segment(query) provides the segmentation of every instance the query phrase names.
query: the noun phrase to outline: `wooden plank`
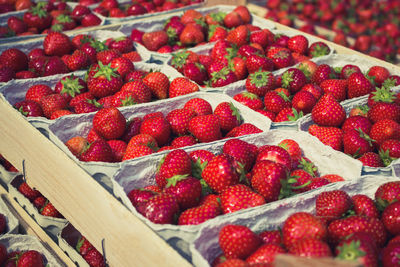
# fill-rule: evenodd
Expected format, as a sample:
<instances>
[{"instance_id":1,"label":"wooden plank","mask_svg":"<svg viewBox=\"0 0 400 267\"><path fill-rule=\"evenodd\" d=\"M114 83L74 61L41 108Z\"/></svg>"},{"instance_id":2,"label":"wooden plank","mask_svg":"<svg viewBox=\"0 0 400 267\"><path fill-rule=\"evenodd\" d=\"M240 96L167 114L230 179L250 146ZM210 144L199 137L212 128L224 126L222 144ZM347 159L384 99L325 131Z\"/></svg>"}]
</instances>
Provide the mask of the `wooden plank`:
<instances>
[{"instance_id":1,"label":"wooden plank","mask_svg":"<svg viewBox=\"0 0 400 267\"><path fill-rule=\"evenodd\" d=\"M232 5L236 6L241 5L246 5L247 1L245 0L207 0L206 6L208 7L216 5Z\"/></svg>"},{"instance_id":2,"label":"wooden plank","mask_svg":"<svg viewBox=\"0 0 400 267\"><path fill-rule=\"evenodd\" d=\"M110 194L63 152L24 119L20 114L4 101L0 99L0 124L3 128L0 132L0 152L17 168L22 170L22 159L25 159L27 182L41 191L78 230L90 240L97 249L101 251L101 240L105 238L105 249L108 262L112 266L189 266L191 265L171 247Z\"/></svg>"},{"instance_id":3,"label":"wooden plank","mask_svg":"<svg viewBox=\"0 0 400 267\"><path fill-rule=\"evenodd\" d=\"M356 262L346 261L337 260L333 258L327 258L313 259L302 257L296 257L291 255L285 254L279 254L276 258L274 264L275 267L297 267L301 266L308 267L360 267L363 265Z\"/></svg>"},{"instance_id":4,"label":"wooden plank","mask_svg":"<svg viewBox=\"0 0 400 267\"><path fill-rule=\"evenodd\" d=\"M41 242L59 262L60 266L76 266L70 259L59 247L44 231L25 210L12 198L4 188L0 186L0 196L5 203L13 214L18 220L20 225L20 230L23 230L23 233L34 236L38 237Z\"/></svg>"}]
</instances>

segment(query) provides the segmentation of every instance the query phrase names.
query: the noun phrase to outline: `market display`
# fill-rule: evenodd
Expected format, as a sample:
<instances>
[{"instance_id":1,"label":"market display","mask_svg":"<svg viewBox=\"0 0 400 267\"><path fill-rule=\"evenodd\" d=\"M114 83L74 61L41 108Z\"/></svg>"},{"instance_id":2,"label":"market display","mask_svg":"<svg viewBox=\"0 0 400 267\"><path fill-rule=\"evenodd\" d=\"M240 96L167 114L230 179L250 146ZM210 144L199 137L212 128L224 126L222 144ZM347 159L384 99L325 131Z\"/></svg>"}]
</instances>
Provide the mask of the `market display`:
<instances>
[{"instance_id":1,"label":"market display","mask_svg":"<svg viewBox=\"0 0 400 267\"><path fill-rule=\"evenodd\" d=\"M1 198L11 198L0 205L0 266L61 266L52 255L60 253L78 266L125 266L127 258L144 256L151 247L140 238L150 235L159 241L153 248L168 246L174 254L168 264L179 258L195 266L273 266L277 254L311 258L317 262L322 257L356 262L369 266L396 266L400 252L398 239L400 151L400 67L346 50L333 43L255 16L246 5L201 7L207 3L200 1L148 1L82 0L77 3L52 2L0 3L0 104L7 118L0 117L5 125L9 117L27 133L31 130L44 140L39 150L35 140L10 140L8 129L2 129L0 135L11 144L0 142L0 183L7 191ZM14 211L32 219L33 228L26 232L36 234L40 240L18 233L18 220L7 207L18 204ZM375 10L372 15L356 13L361 22L367 21L393 4L370 4ZM76 184L75 174L65 177L58 172L59 163L69 167L82 179ZM301 10L299 1L292 1L285 14L315 7L307 2ZM354 2L341 1L333 14L343 14ZM63 163L42 158L51 147L54 158L64 157ZM333 28L338 27L339 21L325 13L322 25L334 22ZM9 148L22 146L36 148L24 155ZM377 56L376 47L361 49L359 39L353 47ZM38 160L49 162L47 170L37 170ZM389 27L394 10L377 30ZM268 1L268 8L282 8L280 1ZM283 14L270 11L267 16L276 16L286 25ZM159 260L151 258L137 264L149 265ZM297 14L303 19L322 19L314 16ZM387 45L377 46L393 56ZM47 243L50 250L41 247L40 242ZM366 34L366 29L358 32L360 38ZM42 175L39 180L32 168ZM364 3L365 12L370 8Z\"/></svg>"}]
</instances>

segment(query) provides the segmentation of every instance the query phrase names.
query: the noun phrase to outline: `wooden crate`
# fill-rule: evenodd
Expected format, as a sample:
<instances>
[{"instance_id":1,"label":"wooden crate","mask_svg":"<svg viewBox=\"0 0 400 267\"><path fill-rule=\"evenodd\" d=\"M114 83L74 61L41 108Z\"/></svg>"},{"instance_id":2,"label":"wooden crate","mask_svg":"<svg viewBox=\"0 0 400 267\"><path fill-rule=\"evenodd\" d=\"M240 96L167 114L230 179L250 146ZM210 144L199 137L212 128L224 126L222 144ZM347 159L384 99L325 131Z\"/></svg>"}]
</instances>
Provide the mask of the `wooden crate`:
<instances>
[{"instance_id":1,"label":"wooden crate","mask_svg":"<svg viewBox=\"0 0 400 267\"><path fill-rule=\"evenodd\" d=\"M190 266L190 264L108 192L102 187L70 158L24 119L20 113L0 99L0 151L13 165L22 171L22 162L25 161L25 166L27 182L41 191L57 208L98 250L102 251L102 240L104 239L105 256L110 266ZM399 67L325 40L320 39L336 49L338 54L357 54L389 69L400 71ZM298 259L293 260L291 256L284 256L277 261L278 266L327 266L319 261L311 261L315 264L310 265L309 260L302 265ZM277 29L294 31L304 35L309 35L294 29L275 22ZM74 265L60 253L60 257L69 267ZM108 25L97 28L107 29L119 27L117 25ZM332 260L328 260L329 266L333 266ZM335 262L335 266L340 266L341 262ZM44 237L49 243L50 240ZM34 231L39 231L36 227Z\"/></svg>"}]
</instances>

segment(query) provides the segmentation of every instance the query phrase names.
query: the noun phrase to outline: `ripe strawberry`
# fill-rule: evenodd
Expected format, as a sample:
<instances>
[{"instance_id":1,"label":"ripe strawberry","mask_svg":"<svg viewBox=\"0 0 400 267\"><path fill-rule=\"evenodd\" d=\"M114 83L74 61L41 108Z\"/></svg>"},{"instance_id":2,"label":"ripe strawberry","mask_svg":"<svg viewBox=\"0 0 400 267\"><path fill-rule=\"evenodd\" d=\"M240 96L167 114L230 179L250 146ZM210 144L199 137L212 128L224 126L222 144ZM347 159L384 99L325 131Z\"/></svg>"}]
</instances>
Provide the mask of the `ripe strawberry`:
<instances>
[{"instance_id":1,"label":"ripe strawberry","mask_svg":"<svg viewBox=\"0 0 400 267\"><path fill-rule=\"evenodd\" d=\"M121 77L125 79L126 75L131 72L135 70L135 68L131 60L125 57L121 56L122 57L119 57L112 59L110 67L117 70L116 71L120 74Z\"/></svg>"},{"instance_id":2,"label":"ripe strawberry","mask_svg":"<svg viewBox=\"0 0 400 267\"><path fill-rule=\"evenodd\" d=\"M313 58L327 55L331 52L330 48L323 42L316 42L311 44L308 50L308 55Z\"/></svg>"},{"instance_id":3,"label":"ripe strawberry","mask_svg":"<svg viewBox=\"0 0 400 267\"><path fill-rule=\"evenodd\" d=\"M123 158L126 151L127 145L124 141L120 140L110 140L108 141L107 142L112 150L114 161L117 162L121 162Z\"/></svg>"},{"instance_id":4,"label":"ripe strawberry","mask_svg":"<svg viewBox=\"0 0 400 267\"><path fill-rule=\"evenodd\" d=\"M220 128L223 132L228 132L240 124L242 120L241 117L239 110L230 102L231 103L225 102L221 102L221 103L217 105L214 111L214 115L215 115L219 118L219 122Z\"/></svg>"},{"instance_id":5,"label":"ripe strawberry","mask_svg":"<svg viewBox=\"0 0 400 267\"><path fill-rule=\"evenodd\" d=\"M268 160L284 165L289 171L292 167L292 159L289 153L283 148L279 146L273 145L265 145L258 148L258 154L256 160L257 163L264 160Z\"/></svg>"},{"instance_id":6,"label":"ripe strawberry","mask_svg":"<svg viewBox=\"0 0 400 267\"><path fill-rule=\"evenodd\" d=\"M400 140L390 139L388 139L383 142L380 146L379 150L379 154L383 161L385 166L386 166L390 165L392 161L398 158L400 158Z\"/></svg>"},{"instance_id":7,"label":"ripe strawberry","mask_svg":"<svg viewBox=\"0 0 400 267\"><path fill-rule=\"evenodd\" d=\"M347 89L347 85L346 80L338 79L327 79L320 83L321 88L325 94L330 93L331 93L338 102L344 101L346 99Z\"/></svg>"},{"instance_id":8,"label":"ripe strawberry","mask_svg":"<svg viewBox=\"0 0 400 267\"><path fill-rule=\"evenodd\" d=\"M378 102L372 106L368 112L368 118L372 121L370 122L375 123L380 120L386 119L390 119L399 123L400 123L400 106L395 103L379 102Z\"/></svg>"},{"instance_id":9,"label":"ripe strawberry","mask_svg":"<svg viewBox=\"0 0 400 267\"><path fill-rule=\"evenodd\" d=\"M99 67L95 69L93 77L89 77L87 81L88 90L96 97L100 98L111 95L115 93L120 90L123 84L123 80L117 72L108 65L104 65L99 61Z\"/></svg>"},{"instance_id":10,"label":"ripe strawberry","mask_svg":"<svg viewBox=\"0 0 400 267\"><path fill-rule=\"evenodd\" d=\"M25 181L18 186L18 191L27 198L31 201L35 201L33 200L37 198L37 197L41 196L41 194L38 190L31 188Z\"/></svg>"},{"instance_id":11,"label":"ripe strawberry","mask_svg":"<svg viewBox=\"0 0 400 267\"><path fill-rule=\"evenodd\" d=\"M336 77L335 73L334 75L334 71L329 65L325 64L322 64L318 66L311 78L311 82L315 83L318 85L320 85L324 80L331 79L335 79Z\"/></svg>"},{"instance_id":12,"label":"ripe strawberry","mask_svg":"<svg viewBox=\"0 0 400 267\"><path fill-rule=\"evenodd\" d=\"M225 154L220 154L222 155L215 156L207 165L204 169L202 173L202 177L211 188L216 192L221 193L227 188L232 185L239 183L239 175L235 170L233 164L233 159L229 156Z\"/></svg>"},{"instance_id":13,"label":"ripe strawberry","mask_svg":"<svg viewBox=\"0 0 400 267\"><path fill-rule=\"evenodd\" d=\"M247 58L245 62L248 73L253 73L260 70L265 71L273 71L274 67L273 61L270 59L262 55L259 55L258 51L255 53L247 56Z\"/></svg>"},{"instance_id":14,"label":"ripe strawberry","mask_svg":"<svg viewBox=\"0 0 400 267\"><path fill-rule=\"evenodd\" d=\"M176 200L173 196L163 193L164 194L156 195L143 204L138 206L138 211L144 216L152 222L158 224L175 224L175 219L179 211L179 206Z\"/></svg>"},{"instance_id":15,"label":"ripe strawberry","mask_svg":"<svg viewBox=\"0 0 400 267\"><path fill-rule=\"evenodd\" d=\"M90 250L83 256L83 257L87 263L91 266L94 266L105 267L104 259L102 255L99 251L94 248Z\"/></svg>"},{"instance_id":16,"label":"ripe strawberry","mask_svg":"<svg viewBox=\"0 0 400 267\"><path fill-rule=\"evenodd\" d=\"M41 98L40 103L43 113L47 118L50 118L53 112L59 110L65 109L67 107L68 103L68 102L62 95L58 94L50 94L52 95L48 95Z\"/></svg>"},{"instance_id":17,"label":"ripe strawberry","mask_svg":"<svg viewBox=\"0 0 400 267\"><path fill-rule=\"evenodd\" d=\"M177 96L184 95L198 91L199 91L199 89L198 85L197 85L186 78L182 77L178 77L173 80L170 84L169 91L169 97L172 98Z\"/></svg>"},{"instance_id":18,"label":"ripe strawberry","mask_svg":"<svg viewBox=\"0 0 400 267\"><path fill-rule=\"evenodd\" d=\"M224 190L220 195L220 199L222 210L224 214L236 212L236 211L262 205L266 203L264 197L258 194L252 190L247 186L242 184L238 184L229 187Z\"/></svg>"},{"instance_id":19,"label":"ripe strawberry","mask_svg":"<svg viewBox=\"0 0 400 267\"><path fill-rule=\"evenodd\" d=\"M356 261L366 266L378 266L377 250L376 246L374 242L370 236L363 232L359 232L350 236L344 240L340 242L338 246L337 245L335 249L335 253L338 259L352 261Z\"/></svg>"},{"instance_id":20,"label":"ripe strawberry","mask_svg":"<svg viewBox=\"0 0 400 267\"><path fill-rule=\"evenodd\" d=\"M278 200L281 188L281 181L287 179L288 173L288 169L284 165L267 160L263 160L256 163L252 170L251 183L253 189L264 197L267 203L273 201Z\"/></svg>"},{"instance_id":21,"label":"ripe strawberry","mask_svg":"<svg viewBox=\"0 0 400 267\"><path fill-rule=\"evenodd\" d=\"M187 146L191 146L197 144L197 141L193 136L189 135L184 135L186 136L182 136L176 137L176 138L172 140L171 144L172 148L179 148Z\"/></svg>"},{"instance_id":22,"label":"ripe strawberry","mask_svg":"<svg viewBox=\"0 0 400 267\"><path fill-rule=\"evenodd\" d=\"M370 132L370 136L378 145L382 144L385 140L392 139L400 140L400 124L392 120L388 119L384 119L379 121L374 124L373 125Z\"/></svg>"},{"instance_id":23,"label":"ripe strawberry","mask_svg":"<svg viewBox=\"0 0 400 267\"><path fill-rule=\"evenodd\" d=\"M267 230L260 233L259 234L264 244L272 244L281 245L282 243L282 236L281 231L277 230Z\"/></svg>"},{"instance_id":24,"label":"ripe strawberry","mask_svg":"<svg viewBox=\"0 0 400 267\"><path fill-rule=\"evenodd\" d=\"M264 99L264 103L266 110L273 112L277 115L282 109L290 107L290 103L289 99L285 94L276 92L277 91L269 91L265 94Z\"/></svg>"},{"instance_id":25,"label":"ripe strawberry","mask_svg":"<svg viewBox=\"0 0 400 267\"><path fill-rule=\"evenodd\" d=\"M40 104L32 100L22 100L24 101L20 101L14 104L14 107L23 115L27 117L39 117L43 116L43 112L41 107Z\"/></svg>"},{"instance_id":26,"label":"ripe strawberry","mask_svg":"<svg viewBox=\"0 0 400 267\"><path fill-rule=\"evenodd\" d=\"M114 49L110 49L108 50L107 49L97 52L96 57L97 60L100 64L100 61L103 65L107 65L109 64L115 59L121 57L121 53L118 50Z\"/></svg>"},{"instance_id":27,"label":"ripe strawberry","mask_svg":"<svg viewBox=\"0 0 400 267\"><path fill-rule=\"evenodd\" d=\"M368 152L357 159L362 162L363 166L376 167L384 167L382 160L379 155L373 152Z\"/></svg>"},{"instance_id":28,"label":"ripe strawberry","mask_svg":"<svg viewBox=\"0 0 400 267\"><path fill-rule=\"evenodd\" d=\"M193 177L188 177L185 175L176 175L166 179L167 183L165 187L164 192L174 197L176 200L181 210L183 210L194 207L198 205L201 197L202 187L199 180Z\"/></svg>"},{"instance_id":29,"label":"ripe strawberry","mask_svg":"<svg viewBox=\"0 0 400 267\"><path fill-rule=\"evenodd\" d=\"M293 244L289 247L289 253L294 255L296 256L312 258L328 257L332 257L332 253L328 244L325 242L318 239L312 238L305 238L303 239L298 241Z\"/></svg>"},{"instance_id":30,"label":"ripe strawberry","mask_svg":"<svg viewBox=\"0 0 400 267\"><path fill-rule=\"evenodd\" d=\"M297 92L294 96L292 100L292 105L297 111L302 112L304 113L302 114L306 114L310 113L317 102L317 99L310 93L304 90L302 90Z\"/></svg>"},{"instance_id":31,"label":"ripe strawberry","mask_svg":"<svg viewBox=\"0 0 400 267\"><path fill-rule=\"evenodd\" d=\"M191 161L188 154L184 150L176 149L167 154L164 159L160 163L159 170L156 175L156 182L160 187L164 188L168 183L167 179L177 175L191 175Z\"/></svg>"},{"instance_id":32,"label":"ripe strawberry","mask_svg":"<svg viewBox=\"0 0 400 267\"><path fill-rule=\"evenodd\" d=\"M43 46L45 54L51 56L60 56L60 57L66 54L69 54L72 48L72 44L68 36L62 33L56 32L50 32L45 38L43 42Z\"/></svg>"},{"instance_id":33,"label":"ripe strawberry","mask_svg":"<svg viewBox=\"0 0 400 267\"><path fill-rule=\"evenodd\" d=\"M240 57L236 56L228 63L232 68L233 71L237 78L237 80L241 80L245 79L248 75L248 72L246 68L246 60Z\"/></svg>"},{"instance_id":34,"label":"ripe strawberry","mask_svg":"<svg viewBox=\"0 0 400 267\"><path fill-rule=\"evenodd\" d=\"M248 92L241 92L232 97L237 101L246 106L254 110L260 110L264 108L264 106L263 102L259 96L255 94Z\"/></svg>"},{"instance_id":35,"label":"ripe strawberry","mask_svg":"<svg viewBox=\"0 0 400 267\"><path fill-rule=\"evenodd\" d=\"M222 228L219 233L219 244L225 256L229 259L244 259L251 255L261 244L261 239L253 232L249 228L245 226L228 224L223 227Z\"/></svg>"},{"instance_id":36,"label":"ripe strawberry","mask_svg":"<svg viewBox=\"0 0 400 267\"><path fill-rule=\"evenodd\" d=\"M140 133L148 134L154 137L159 145L161 146L165 144L169 141L171 134L171 127L167 121L164 117L152 117L154 118L144 119L143 121L140 128Z\"/></svg>"},{"instance_id":37,"label":"ripe strawberry","mask_svg":"<svg viewBox=\"0 0 400 267\"><path fill-rule=\"evenodd\" d=\"M282 230L283 237L283 241L286 247L289 248L297 242L303 239L311 238L323 241L327 239L327 229L320 219L313 215L309 213L305 212L296 212L289 216L284 223Z\"/></svg>"},{"instance_id":38,"label":"ripe strawberry","mask_svg":"<svg viewBox=\"0 0 400 267\"><path fill-rule=\"evenodd\" d=\"M237 78L233 71L229 68L228 67L224 67L220 70L215 72L210 73L211 80L210 78L211 83L211 87L220 87L225 86L232 83L237 81Z\"/></svg>"},{"instance_id":39,"label":"ripe strawberry","mask_svg":"<svg viewBox=\"0 0 400 267\"><path fill-rule=\"evenodd\" d=\"M353 209L356 215L378 218L379 218L379 212L376 205L372 199L365 195L359 194L351 197L353 204Z\"/></svg>"},{"instance_id":40,"label":"ripe strawberry","mask_svg":"<svg viewBox=\"0 0 400 267\"><path fill-rule=\"evenodd\" d=\"M190 120L194 117L194 113L189 112L188 110L183 108L184 109L175 109L170 112L166 117L167 120L171 127L172 132L177 135L184 135L188 134L188 129Z\"/></svg>"},{"instance_id":41,"label":"ripe strawberry","mask_svg":"<svg viewBox=\"0 0 400 267\"><path fill-rule=\"evenodd\" d=\"M276 122L292 121L296 121L300 118L303 117L303 113L302 111L298 112L297 111L295 108L284 108L277 114L273 121Z\"/></svg>"},{"instance_id":42,"label":"ripe strawberry","mask_svg":"<svg viewBox=\"0 0 400 267\"><path fill-rule=\"evenodd\" d=\"M149 155L155 152L155 150L154 149L149 147L150 146L142 145L129 145L128 143L124 156L123 155L122 161L123 161L140 157L144 156Z\"/></svg>"},{"instance_id":43,"label":"ripe strawberry","mask_svg":"<svg viewBox=\"0 0 400 267\"><path fill-rule=\"evenodd\" d=\"M17 264L18 267L31 266L44 267L44 261L43 256L37 251L33 250L29 250L24 252L23 252L18 259Z\"/></svg>"},{"instance_id":44,"label":"ripe strawberry","mask_svg":"<svg viewBox=\"0 0 400 267\"><path fill-rule=\"evenodd\" d=\"M168 78L164 73L160 72L149 72L143 79L143 83L147 85L150 89L152 93L153 96L159 99L163 99L167 98L167 96L170 84Z\"/></svg>"},{"instance_id":45,"label":"ripe strawberry","mask_svg":"<svg viewBox=\"0 0 400 267\"><path fill-rule=\"evenodd\" d=\"M197 116L191 119L189 123L189 132L195 136L200 142L209 142L221 139L222 137L220 124L220 120L218 116L210 114L211 115L207 115Z\"/></svg>"},{"instance_id":46,"label":"ripe strawberry","mask_svg":"<svg viewBox=\"0 0 400 267\"><path fill-rule=\"evenodd\" d=\"M238 5L233 11L239 14L239 15L243 22L243 24L247 24L251 22L251 15L247 7L242 5Z\"/></svg>"},{"instance_id":47,"label":"ripe strawberry","mask_svg":"<svg viewBox=\"0 0 400 267\"><path fill-rule=\"evenodd\" d=\"M381 219L385 227L389 233L393 235L397 235L400 233L399 216L400 216L399 212L399 208L400 202L395 202L390 204L385 208L385 209L382 214Z\"/></svg>"},{"instance_id":48,"label":"ripe strawberry","mask_svg":"<svg viewBox=\"0 0 400 267\"><path fill-rule=\"evenodd\" d=\"M72 154L79 158L80 154L83 152L84 148L88 145L88 141L84 137L80 136L76 136L69 139L65 144Z\"/></svg>"},{"instance_id":49,"label":"ripe strawberry","mask_svg":"<svg viewBox=\"0 0 400 267\"><path fill-rule=\"evenodd\" d=\"M383 211L388 205L399 200L400 200L400 182L388 182L379 186L375 193L375 202L376 202L379 209L379 210Z\"/></svg>"},{"instance_id":50,"label":"ripe strawberry","mask_svg":"<svg viewBox=\"0 0 400 267\"><path fill-rule=\"evenodd\" d=\"M249 75L246 81L245 85L248 92L255 94L260 97L264 97L266 93L274 88L275 81L274 76L271 72L265 71L259 70L261 71L256 71Z\"/></svg>"},{"instance_id":51,"label":"ripe strawberry","mask_svg":"<svg viewBox=\"0 0 400 267\"><path fill-rule=\"evenodd\" d=\"M367 74L368 76L374 79L374 84L375 82L376 86L380 87L387 78L389 78L390 74L388 70L384 67L380 66L371 66L367 72Z\"/></svg>"},{"instance_id":52,"label":"ripe strawberry","mask_svg":"<svg viewBox=\"0 0 400 267\"><path fill-rule=\"evenodd\" d=\"M382 250L382 264L384 267L395 266L397 265L398 267L398 258L400 247L398 243L397 242L392 244L391 244L386 247Z\"/></svg>"},{"instance_id":53,"label":"ripe strawberry","mask_svg":"<svg viewBox=\"0 0 400 267\"><path fill-rule=\"evenodd\" d=\"M359 129L363 131L365 134L369 134L372 126L372 124L368 118L358 115L355 116L352 116L347 118L344 122L341 128L343 128L342 129L344 133L351 130L355 130Z\"/></svg>"},{"instance_id":54,"label":"ripe strawberry","mask_svg":"<svg viewBox=\"0 0 400 267\"><path fill-rule=\"evenodd\" d=\"M223 146L223 153L229 155L236 161L238 166L237 166L239 170L243 169L247 172L249 172L252 168L256 158L257 148L250 144L242 140L236 139L231 139L226 142Z\"/></svg>"},{"instance_id":55,"label":"ripe strawberry","mask_svg":"<svg viewBox=\"0 0 400 267\"><path fill-rule=\"evenodd\" d=\"M199 63L195 62L196 63L189 62L185 64L183 68L183 72L184 76L200 85L203 85L206 80L207 82L208 78L207 72L204 66Z\"/></svg>"},{"instance_id":56,"label":"ripe strawberry","mask_svg":"<svg viewBox=\"0 0 400 267\"><path fill-rule=\"evenodd\" d=\"M56 208L49 202L40 210L40 214L44 216L59 218L62 218L62 216Z\"/></svg>"},{"instance_id":57,"label":"ripe strawberry","mask_svg":"<svg viewBox=\"0 0 400 267\"><path fill-rule=\"evenodd\" d=\"M228 133L227 133L225 137L237 137L245 135L260 133L262 132L262 130L250 123L242 123L242 124L237 127L236 127L233 129Z\"/></svg>"},{"instance_id":58,"label":"ripe strawberry","mask_svg":"<svg viewBox=\"0 0 400 267\"><path fill-rule=\"evenodd\" d=\"M187 110L192 113L196 116L208 115L213 113L213 110L211 104L205 100L201 98L193 98L188 101L185 104L183 108L183 109Z\"/></svg>"},{"instance_id":59,"label":"ripe strawberry","mask_svg":"<svg viewBox=\"0 0 400 267\"><path fill-rule=\"evenodd\" d=\"M291 53L289 51L285 50L282 50L277 52L271 56L266 56L272 59L274 63L274 68L277 69L285 68L291 66L295 64L294 60Z\"/></svg>"},{"instance_id":60,"label":"ripe strawberry","mask_svg":"<svg viewBox=\"0 0 400 267\"><path fill-rule=\"evenodd\" d=\"M26 70L28 66L28 58L21 50L14 48L10 48L5 50L0 54L0 65L3 67L7 67L11 69L12 71L16 72L24 70Z\"/></svg>"},{"instance_id":61,"label":"ripe strawberry","mask_svg":"<svg viewBox=\"0 0 400 267\"><path fill-rule=\"evenodd\" d=\"M121 88L121 92L128 92L132 93L132 99L134 103L146 103L151 101L151 91L149 87L144 84L145 83L140 80L134 80L124 84ZM114 96L118 94L119 92L117 92Z\"/></svg>"},{"instance_id":62,"label":"ripe strawberry","mask_svg":"<svg viewBox=\"0 0 400 267\"><path fill-rule=\"evenodd\" d=\"M102 140L95 140L86 147L80 156L80 160L85 162L92 161L109 162L113 162L114 160L113 156L112 151L108 143Z\"/></svg>"},{"instance_id":63,"label":"ripe strawberry","mask_svg":"<svg viewBox=\"0 0 400 267\"><path fill-rule=\"evenodd\" d=\"M369 152L373 152L374 150L373 140L366 134L360 130L351 129L351 130L346 131L343 135L343 143L344 153L345 153L354 157L365 154L365 153Z\"/></svg>"},{"instance_id":64,"label":"ripe strawberry","mask_svg":"<svg viewBox=\"0 0 400 267\"><path fill-rule=\"evenodd\" d=\"M220 208L216 207L217 206L204 204L186 210L181 213L178 220L178 225L197 225L211 219L216 217L221 214Z\"/></svg>"},{"instance_id":65,"label":"ripe strawberry","mask_svg":"<svg viewBox=\"0 0 400 267\"><path fill-rule=\"evenodd\" d=\"M93 120L93 126L96 131L103 137L107 140L116 139L120 138L124 134L126 127L126 120L123 114L116 108L105 108L100 110L94 115Z\"/></svg>"},{"instance_id":66,"label":"ripe strawberry","mask_svg":"<svg viewBox=\"0 0 400 267\"><path fill-rule=\"evenodd\" d=\"M263 245L262 245L246 259L246 263L247 262L251 264L253 263L255 264L260 263L267 264L271 264L274 262L276 254L283 254L287 251L279 245L277 244L265 244Z\"/></svg>"},{"instance_id":67,"label":"ripe strawberry","mask_svg":"<svg viewBox=\"0 0 400 267\"><path fill-rule=\"evenodd\" d=\"M311 115L314 122L321 126L326 126L337 127L341 126L344 121L346 117L346 114L344 109L331 94L326 94L322 96L312 110Z\"/></svg>"},{"instance_id":68,"label":"ripe strawberry","mask_svg":"<svg viewBox=\"0 0 400 267\"><path fill-rule=\"evenodd\" d=\"M142 204L146 202L151 198L156 195L158 193L150 190L144 189L140 188L142 189L132 189L127 195L132 204L135 208L138 207L139 204Z\"/></svg>"},{"instance_id":69,"label":"ripe strawberry","mask_svg":"<svg viewBox=\"0 0 400 267\"><path fill-rule=\"evenodd\" d=\"M318 195L316 199L316 215L325 219L329 221L340 218L344 214L352 207L352 200L348 194L344 191L338 190L323 192Z\"/></svg>"},{"instance_id":70,"label":"ripe strawberry","mask_svg":"<svg viewBox=\"0 0 400 267\"><path fill-rule=\"evenodd\" d=\"M151 51L156 51L160 48L168 43L168 36L166 32L162 30L159 31L149 32L144 33L142 37L142 41L144 46Z\"/></svg>"},{"instance_id":71,"label":"ripe strawberry","mask_svg":"<svg viewBox=\"0 0 400 267\"><path fill-rule=\"evenodd\" d=\"M78 251L80 255L85 256L89 251L94 249L95 250L94 246L83 236L81 236L78 241L76 246L76 250Z\"/></svg>"},{"instance_id":72,"label":"ripe strawberry","mask_svg":"<svg viewBox=\"0 0 400 267\"><path fill-rule=\"evenodd\" d=\"M348 98L352 98L369 94L373 89L374 88L370 81L361 73L356 72L350 75L347 80L347 85L348 89L347 94Z\"/></svg>"},{"instance_id":73,"label":"ripe strawberry","mask_svg":"<svg viewBox=\"0 0 400 267\"><path fill-rule=\"evenodd\" d=\"M205 40L205 36L203 31L203 27L199 24L195 23L188 23L190 24L186 24L182 32L179 36L179 40L183 46L191 46L196 45L201 43Z\"/></svg>"},{"instance_id":74,"label":"ripe strawberry","mask_svg":"<svg viewBox=\"0 0 400 267\"><path fill-rule=\"evenodd\" d=\"M32 85L27 91L25 95L25 99L27 100L31 100L40 103L41 98L45 96L50 95L54 93L52 89L48 86L43 84L38 84L36 85Z\"/></svg>"},{"instance_id":75,"label":"ripe strawberry","mask_svg":"<svg viewBox=\"0 0 400 267\"><path fill-rule=\"evenodd\" d=\"M312 135L318 138L322 143L331 147L336 150L340 151L342 150L343 142L342 140L343 134L342 130L340 128L332 127L324 127L314 124L309 127L308 132Z\"/></svg>"},{"instance_id":76,"label":"ripe strawberry","mask_svg":"<svg viewBox=\"0 0 400 267\"><path fill-rule=\"evenodd\" d=\"M295 35L288 40L287 46L291 51L296 52L302 54L306 54L308 49L308 40L302 35Z\"/></svg>"}]
</instances>

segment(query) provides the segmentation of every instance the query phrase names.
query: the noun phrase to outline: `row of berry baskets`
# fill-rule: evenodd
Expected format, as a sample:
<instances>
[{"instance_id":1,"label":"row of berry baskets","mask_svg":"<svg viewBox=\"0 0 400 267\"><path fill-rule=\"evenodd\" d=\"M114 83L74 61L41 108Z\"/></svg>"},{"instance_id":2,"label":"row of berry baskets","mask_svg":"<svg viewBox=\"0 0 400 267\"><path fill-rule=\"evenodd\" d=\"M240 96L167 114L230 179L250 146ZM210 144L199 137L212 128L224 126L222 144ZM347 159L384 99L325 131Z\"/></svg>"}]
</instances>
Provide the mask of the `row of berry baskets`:
<instances>
[{"instance_id":1,"label":"row of berry baskets","mask_svg":"<svg viewBox=\"0 0 400 267\"><path fill-rule=\"evenodd\" d=\"M173 53L159 53L165 44L154 47L154 40L138 39L135 30L157 32L162 31L162 19L157 18L124 24L118 32L91 31L89 36L74 34L62 37L71 41L70 49L59 52L44 39L13 44L13 49L19 49L27 58L26 67L14 71L32 72L36 77L9 80L0 87L1 98L22 113L31 124L39 130L183 256L197 266L207 266L218 254L217 233L223 225L230 223L246 225L257 231L280 226L289 213L302 210L312 212L312 202L319 193L325 190L343 189L353 193L371 194L371 188L396 179L400 172L399 148L400 144L400 74L396 67L389 69L365 58L336 54L333 48L313 37L300 35L295 31L277 31L266 21L251 15L253 26L235 25L223 39L208 39L209 43L192 48L180 49ZM53 237L63 237L67 221L58 213L42 225L39 221L42 210L35 207L34 201L18 190L22 178L1 168L1 175L11 194L19 195L18 201L42 226ZM81 54L79 40L84 39L95 47L103 46L103 51L98 51L83 63L70 59ZM222 6L203 10L199 17L209 12L232 12L234 8ZM52 71L55 64L65 60L65 69ZM72 247L78 243L78 238L60 238L69 241ZM2 55L11 48L0 45ZM34 57L34 53L44 53L48 57Z\"/></svg>"}]
</instances>

